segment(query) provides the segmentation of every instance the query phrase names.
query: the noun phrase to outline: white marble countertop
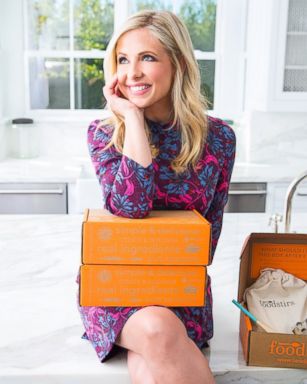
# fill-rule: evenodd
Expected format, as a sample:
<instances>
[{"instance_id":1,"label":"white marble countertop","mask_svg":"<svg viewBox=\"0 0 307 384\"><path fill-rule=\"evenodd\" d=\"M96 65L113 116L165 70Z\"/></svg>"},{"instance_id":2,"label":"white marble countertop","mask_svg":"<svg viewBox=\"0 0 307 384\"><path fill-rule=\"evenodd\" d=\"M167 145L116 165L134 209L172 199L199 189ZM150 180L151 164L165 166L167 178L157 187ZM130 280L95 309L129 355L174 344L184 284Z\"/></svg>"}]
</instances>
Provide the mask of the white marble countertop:
<instances>
[{"instance_id":1,"label":"white marble countertop","mask_svg":"<svg viewBox=\"0 0 307 384\"><path fill-rule=\"evenodd\" d=\"M8 158L0 161L0 182L68 182L75 183L79 177L96 178L89 156L85 157L55 158L45 157L41 156L33 159L18 159ZM288 183L301 173L307 169L307 162L295 161L282 163L282 159L276 159L280 162L273 163L272 161L266 163L244 162L236 161L232 177L232 182L286 182Z\"/></svg>"},{"instance_id":2,"label":"white marble countertop","mask_svg":"<svg viewBox=\"0 0 307 384\"><path fill-rule=\"evenodd\" d=\"M87 164L89 160L86 158L59 158L55 159L46 157L38 157L31 159L17 159L9 158L5 159L0 162L0 182L6 182L10 183L17 182L69 182L75 183L81 173L83 164Z\"/></svg>"},{"instance_id":3,"label":"white marble countertop","mask_svg":"<svg viewBox=\"0 0 307 384\"><path fill-rule=\"evenodd\" d=\"M2 215L0 225L1 240L0 301L1 310L0 323L1 328L0 349L0 383L29 384L43 383L83 384L114 383L129 384L125 353L101 365L89 342L80 338L83 328L76 306L76 286L75 279L80 261L82 215ZM232 297L236 299L240 250L247 235L252 232L270 231L267 214L225 214L223 230L213 265L209 267L209 272L212 277L212 284L214 304L215 333L209 350L205 352L209 359L217 383L242 383L246 384L265 383L307 383L307 370L247 367L243 359L239 338L239 311L231 304ZM298 215L295 219L294 228L307 234L306 215Z\"/></svg>"}]
</instances>

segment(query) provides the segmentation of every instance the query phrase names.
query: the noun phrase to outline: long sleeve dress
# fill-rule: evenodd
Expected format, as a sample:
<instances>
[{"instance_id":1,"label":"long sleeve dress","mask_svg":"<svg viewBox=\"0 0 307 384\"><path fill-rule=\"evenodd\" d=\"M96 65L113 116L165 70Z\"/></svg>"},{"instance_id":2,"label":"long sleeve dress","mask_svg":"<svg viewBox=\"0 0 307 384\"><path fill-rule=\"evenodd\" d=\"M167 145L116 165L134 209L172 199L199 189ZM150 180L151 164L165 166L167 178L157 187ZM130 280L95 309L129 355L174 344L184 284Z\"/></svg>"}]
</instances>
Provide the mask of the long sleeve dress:
<instances>
[{"instance_id":1,"label":"long sleeve dress","mask_svg":"<svg viewBox=\"0 0 307 384\"><path fill-rule=\"evenodd\" d=\"M97 129L101 121L97 119L91 123L88 130L88 146L91 157L102 191L105 208L115 215L131 218L144 218L153 210L190 210L195 209L200 213L212 224L212 256L215 251L222 226L223 210L227 201L229 185L235 157L235 135L232 129L220 119L208 117L208 134L202 156L197 165L196 171L190 170L178 175L170 168L170 162L179 154L181 146L180 133L178 126L170 128L170 124L162 124L147 120L152 136L153 144L159 148L159 154L148 167L144 167L130 158L116 151L114 145L105 151L101 151L110 140L113 128L109 125L103 125ZM77 304L85 329L84 337L92 343L101 362L111 357L118 348L114 343L128 318L142 307L81 307ZM206 307L169 307L181 320L185 325L188 335L196 344L200 348L207 346L207 342L213 335L212 300L210 277L208 275L206 290Z\"/></svg>"}]
</instances>

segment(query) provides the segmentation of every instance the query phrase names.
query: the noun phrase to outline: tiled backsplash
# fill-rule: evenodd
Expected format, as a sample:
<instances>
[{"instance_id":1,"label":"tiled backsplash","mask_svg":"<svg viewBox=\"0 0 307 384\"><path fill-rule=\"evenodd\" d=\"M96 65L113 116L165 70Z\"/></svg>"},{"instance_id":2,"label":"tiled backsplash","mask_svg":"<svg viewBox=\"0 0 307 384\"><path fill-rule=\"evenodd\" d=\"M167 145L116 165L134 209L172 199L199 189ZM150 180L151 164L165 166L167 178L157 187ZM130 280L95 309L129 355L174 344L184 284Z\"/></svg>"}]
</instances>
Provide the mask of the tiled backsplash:
<instances>
[{"instance_id":1,"label":"tiled backsplash","mask_svg":"<svg viewBox=\"0 0 307 384\"><path fill-rule=\"evenodd\" d=\"M274 164L283 163L287 164L305 162L307 170L307 113L274 113L254 112L249 115L250 126L249 133L250 161L255 162L267 163Z\"/></svg>"},{"instance_id":2,"label":"tiled backsplash","mask_svg":"<svg viewBox=\"0 0 307 384\"><path fill-rule=\"evenodd\" d=\"M275 113L253 112L244 116L240 121L235 123L234 127L237 137L237 162L247 162L266 163L273 164L282 162L290 164L294 162L306 162L307 169L307 157L306 153L307 143L307 113ZM40 155L53 158L64 158L66 159L80 157L84 158L88 157L88 153L86 140L87 130L90 121L86 122L42 122L38 123L40 134ZM0 121L0 160L4 158L5 152L9 153L9 139Z\"/></svg>"},{"instance_id":3,"label":"tiled backsplash","mask_svg":"<svg viewBox=\"0 0 307 384\"><path fill-rule=\"evenodd\" d=\"M87 142L87 130L89 123L83 122L38 122L40 150L40 156L52 158L65 158L67 161L69 158L82 157L88 157ZM5 148L1 151L2 147L1 144L3 140L0 140L0 159L3 159L5 155L11 158L11 148L10 123L6 122L6 124L0 124L0 139L5 138Z\"/></svg>"},{"instance_id":4,"label":"tiled backsplash","mask_svg":"<svg viewBox=\"0 0 307 384\"><path fill-rule=\"evenodd\" d=\"M41 153L49 157L79 157L88 156L87 143L87 131L89 123L81 122L66 122L64 123L40 123L41 133Z\"/></svg>"}]
</instances>

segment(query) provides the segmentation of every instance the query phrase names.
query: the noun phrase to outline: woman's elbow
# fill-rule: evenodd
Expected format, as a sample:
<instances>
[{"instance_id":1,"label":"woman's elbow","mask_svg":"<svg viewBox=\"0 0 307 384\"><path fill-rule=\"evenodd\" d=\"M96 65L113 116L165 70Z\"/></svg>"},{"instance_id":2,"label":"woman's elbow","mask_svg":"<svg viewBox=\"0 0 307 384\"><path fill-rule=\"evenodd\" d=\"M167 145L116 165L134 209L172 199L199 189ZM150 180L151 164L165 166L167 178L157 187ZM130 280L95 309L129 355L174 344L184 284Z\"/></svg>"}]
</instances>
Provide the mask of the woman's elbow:
<instances>
[{"instance_id":1,"label":"woman's elbow","mask_svg":"<svg viewBox=\"0 0 307 384\"><path fill-rule=\"evenodd\" d=\"M129 218L134 219L142 219L147 217L152 209L152 203L139 205L119 205L110 198L111 199L106 199L105 203L105 207L108 211L114 215L121 217Z\"/></svg>"}]
</instances>

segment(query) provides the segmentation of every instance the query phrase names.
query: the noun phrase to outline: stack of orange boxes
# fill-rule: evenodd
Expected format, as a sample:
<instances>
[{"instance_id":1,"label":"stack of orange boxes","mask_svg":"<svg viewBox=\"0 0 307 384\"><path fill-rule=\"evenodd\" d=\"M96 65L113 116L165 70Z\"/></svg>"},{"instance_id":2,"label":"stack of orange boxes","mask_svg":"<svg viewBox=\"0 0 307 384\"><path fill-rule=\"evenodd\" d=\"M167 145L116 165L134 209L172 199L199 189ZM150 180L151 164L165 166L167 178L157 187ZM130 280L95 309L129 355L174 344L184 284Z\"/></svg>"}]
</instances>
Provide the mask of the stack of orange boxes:
<instances>
[{"instance_id":1,"label":"stack of orange boxes","mask_svg":"<svg viewBox=\"0 0 307 384\"><path fill-rule=\"evenodd\" d=\"M134 219L119 217L102 210L86 210L82 230L82 260L80 286L80 306L141 306L152 305L175 306L203 306L205 302L206 267L211 261L211 226L196 210L190 211L152 211L148 217L141 219Z\"/></svg>"}]
</instances>

